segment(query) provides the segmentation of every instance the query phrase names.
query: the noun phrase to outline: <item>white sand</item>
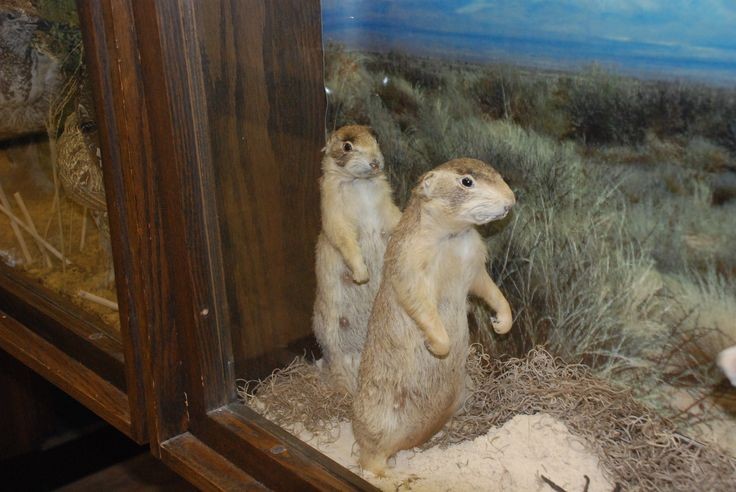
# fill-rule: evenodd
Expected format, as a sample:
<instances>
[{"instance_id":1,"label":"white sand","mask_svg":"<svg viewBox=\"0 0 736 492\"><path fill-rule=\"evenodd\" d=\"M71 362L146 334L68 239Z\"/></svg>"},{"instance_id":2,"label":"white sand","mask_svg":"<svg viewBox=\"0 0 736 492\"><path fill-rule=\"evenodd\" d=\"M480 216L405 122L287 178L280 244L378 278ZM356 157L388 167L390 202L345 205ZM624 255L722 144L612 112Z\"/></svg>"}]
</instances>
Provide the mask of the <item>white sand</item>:
<instances>
[{"instance_id":1,"label":"white sand","mask_svg":"<svg viewBox=\"0 0 736 492\"><path fill-rule=\"evenodd\" d=\"M614 486L602 475L597 457L587 449L584 442L570 434L563 423L546 414L531 416L517 416L500 428L493 428L484 436L443 449L436 447L423 452L403 451L397 454L394 467L390 468L385 478L379 478L368 472L363 473L357 465L357 456L353 454L355 440L349 423L340 423L340 437L335 443L321 444L318 435L306 441L331 458L385 491L411 490L416 491L548 491L553 489L541 480L542 475L567 491L583 491L585 484L584 474L590 478L589 492L612 491Z\"/></svg>"}]
</instances>

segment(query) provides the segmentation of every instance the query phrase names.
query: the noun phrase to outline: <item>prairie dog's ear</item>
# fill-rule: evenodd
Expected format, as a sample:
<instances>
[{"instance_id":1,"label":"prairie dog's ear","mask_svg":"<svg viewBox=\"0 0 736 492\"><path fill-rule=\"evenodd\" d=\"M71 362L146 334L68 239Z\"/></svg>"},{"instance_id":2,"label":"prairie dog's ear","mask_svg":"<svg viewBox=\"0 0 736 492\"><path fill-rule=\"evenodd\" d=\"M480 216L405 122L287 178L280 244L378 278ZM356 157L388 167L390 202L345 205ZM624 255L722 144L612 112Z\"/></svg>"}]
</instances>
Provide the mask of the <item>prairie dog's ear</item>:
<instances>
[{"instance_id":1,"label":"prairie dog's ear","mask_svg":"<svg viewBox=\"0 0 736 492\"><path fill-rule=\"evenodd\" d=\"M431 196L432 190L436 180L436 176L435 172L427 172L422 178L418 190L420 196L427 197Z\"/></svg>"},{"instance_id":2,"label":"prairie dog's ear","mask_svg":"<svg viewBox=\"0 0 736 492\"><path fill-rule=\"evenodd\" d=\"M325 152L330 148L334 141L337 137L337 132L333 130L327 137L325 145L321 150L321 152Z\"/></svg>"}]
</instances>

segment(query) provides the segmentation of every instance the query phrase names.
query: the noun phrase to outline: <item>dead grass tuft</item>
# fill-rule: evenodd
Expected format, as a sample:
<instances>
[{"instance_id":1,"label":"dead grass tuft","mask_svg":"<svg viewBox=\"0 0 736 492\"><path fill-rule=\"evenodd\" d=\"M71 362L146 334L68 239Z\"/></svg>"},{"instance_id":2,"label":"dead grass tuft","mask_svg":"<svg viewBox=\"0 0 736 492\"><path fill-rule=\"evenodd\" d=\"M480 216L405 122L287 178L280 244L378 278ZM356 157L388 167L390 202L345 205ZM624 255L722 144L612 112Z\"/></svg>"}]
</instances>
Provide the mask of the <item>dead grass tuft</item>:
<instances>
[{"instance_id":1,"label":"dead grass tuft","mask_svg":"<svg viewBox=\"0 0 736 492\"><path fill-rule=\"evenodd\" d=\"M351 396L332 387L318 366L309 362L303 357L297 357L285 368L276 370L262 381L238 380L237 391L241 401L272 421L292 432L297 433L304 430L313 435L319 435L318 440L322 442L334 442L339 436L339 423L350 420L352 401Z\"/></svg>"},{"instance_id":2,"label":"dead grass tuft","mask_svg":"<svg viewBox=\"0 0 736 492\"><path fill-rule=\"evenodd\" d=\"M579 364L568 364L537 347L522 358L494 359L475 344L468 359L468 370L473 386L462 410L424 448L449 445L484 435L492 427L502 425L517 415L547 413L565 423L571 433L585 440L591 450L597 454L606 473L612 481L622 484L628 490L730 490L736 481L736 461L713 446L696 442L678 433L674 423L634 399L630 391L618 388L594 376L589 367ZM319 368L298 358L285 369L276 371L264 381L243 383L239 392L245 403L276 423L291 430L301 427L325 440L335 439L336 424L350 419L350 396L332 391L321 377Z\"/></svg>"}]
</instances>

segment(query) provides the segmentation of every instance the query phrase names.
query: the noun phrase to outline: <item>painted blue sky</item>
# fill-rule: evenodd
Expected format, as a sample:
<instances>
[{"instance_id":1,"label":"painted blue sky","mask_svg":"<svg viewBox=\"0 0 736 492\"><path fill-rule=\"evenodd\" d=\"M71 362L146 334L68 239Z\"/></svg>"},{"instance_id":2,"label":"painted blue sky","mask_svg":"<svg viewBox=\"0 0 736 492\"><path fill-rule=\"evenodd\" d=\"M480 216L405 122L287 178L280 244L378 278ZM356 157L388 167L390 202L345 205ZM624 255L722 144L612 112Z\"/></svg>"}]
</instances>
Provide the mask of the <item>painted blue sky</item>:
<instances>
[{"instance_id":1,"label":"painted blue sky","mask_svg":"<svg viewBox=\"0 0 736 492\"><path fill-rule=\"evenodd\" d=\"M322 0L325 39L334 39L355 48L404 50L421 54L458 57L474 60L499 60L559 68L574 68L594 62L625 71L654 76L692 77L719 83L736 84L736 1L732 0L363 0Z\"/></svg>"}]
</instances>

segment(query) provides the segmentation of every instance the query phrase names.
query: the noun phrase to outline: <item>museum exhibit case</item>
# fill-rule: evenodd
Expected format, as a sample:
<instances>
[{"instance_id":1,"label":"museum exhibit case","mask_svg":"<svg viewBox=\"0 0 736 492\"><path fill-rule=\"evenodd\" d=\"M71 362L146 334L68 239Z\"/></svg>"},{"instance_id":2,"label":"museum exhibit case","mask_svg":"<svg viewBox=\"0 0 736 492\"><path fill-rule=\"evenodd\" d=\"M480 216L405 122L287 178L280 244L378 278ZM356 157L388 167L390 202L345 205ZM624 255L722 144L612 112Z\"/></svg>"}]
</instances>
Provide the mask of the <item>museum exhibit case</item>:
<instances>
[{"instance_id":1,"label":"museum exhibit case","mask_svg":"<svg viewBox=\"0 0 736 492\"><path fill-rule=\"evenodd\" d=\"M136 440L183 477L204 490L355 490L464 489L493 482L509 489L659 488L696 482L720 491L736 474L732 443L718 436L733 435L734 390L715 362L734 339L733 193L736 107L734 67L728 47L710 62L692 53L674 57L665 43L624 41L625 28L599 38L593 6L564 9L553 1L541 11L497 2L280 0L268 1L115 0L64 2L14 0L0 11L0 47L14 65L3 64L3 77L16 77L12 90L37 104L2 102L15 116L0 120L0 347ZM415 231L399 210L423 215L435 192L450 189L453 214L477 191L505 196L502 212L471 212L472 224L444 233L417 268L432 270L469 261L471 251L488 251L488 262L470 268L497 289L466 286L459 297L461 346L447 358L418 314L406 312L390 319L416 324L409 353L395 340L377 346L368 306L325 308L330 292L398 292L395 282L380 283L382 252ZM409 373L418 359L436 369L461 354L459 391L431 432L389 460L385 478L366 470L351 427L355 407L365 422L367 376L340 389L331 380L343 359L357 374L360 354L340 359L324 333L347 333L361 326L394 368L385 380ZM335 217L356 221L352 232L360 243L369 227L381 250L377 264L362 265L332 236ZM415 388L387 387L389 413L428 400L429 375ZM387 217L373 223L369 179L390 187ZM444 316L453 276L439 282L430 298ZM337 175L343 201L326 207L329 180ZM577 11L582 31L560 33L559 24ZM525 19L552 19L530 38ZM451 242L475 229L482 240L448 247ZM332 246L339 254L335 272L322 266ZM728 22L703 19L716 35ZM17 108L39 113L22 121Z\"/></svg>"}]
</instances>

